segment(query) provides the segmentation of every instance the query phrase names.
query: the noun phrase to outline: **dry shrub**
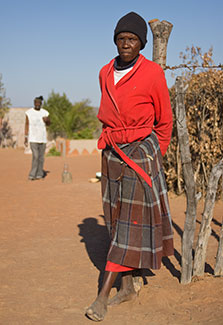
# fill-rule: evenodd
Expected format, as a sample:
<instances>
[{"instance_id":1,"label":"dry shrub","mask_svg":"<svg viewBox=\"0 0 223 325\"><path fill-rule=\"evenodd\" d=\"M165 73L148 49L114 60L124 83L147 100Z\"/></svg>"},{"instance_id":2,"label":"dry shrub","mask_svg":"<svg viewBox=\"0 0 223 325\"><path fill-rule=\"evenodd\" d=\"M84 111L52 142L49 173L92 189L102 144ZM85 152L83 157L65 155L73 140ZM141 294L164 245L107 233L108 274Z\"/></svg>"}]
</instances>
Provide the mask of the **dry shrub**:
<instances>
[{"instance_id":1,"label":"dry shrub","mask_svg":"<svg viewBox=\"0 0 223 325\"><path fill-rule=\"evenodd\" d=\"M195 180L197 188L197 192L201 192L205 197L209 177L212 167L222 158L223 142L223 71L209 68L213 65L212 56L212 48L209 52L202 54L201 49L193 47L185 50L191 54L190 58L187 62L190 64L206 67L196 74L194 70L183 74L185 83L188 87L185 94L185 104L189 137L190 148ZM183 191L184 185L177 138L175 112L175 90L173 86L170 90L170 97L174 116L174 120L172 140L164 159L168 188L178 194ZM220 180L216 198L219 198L222 190L222 185ZM188 56L186 55L182 56L185 61Z\"/></svg>"}]
</instances>

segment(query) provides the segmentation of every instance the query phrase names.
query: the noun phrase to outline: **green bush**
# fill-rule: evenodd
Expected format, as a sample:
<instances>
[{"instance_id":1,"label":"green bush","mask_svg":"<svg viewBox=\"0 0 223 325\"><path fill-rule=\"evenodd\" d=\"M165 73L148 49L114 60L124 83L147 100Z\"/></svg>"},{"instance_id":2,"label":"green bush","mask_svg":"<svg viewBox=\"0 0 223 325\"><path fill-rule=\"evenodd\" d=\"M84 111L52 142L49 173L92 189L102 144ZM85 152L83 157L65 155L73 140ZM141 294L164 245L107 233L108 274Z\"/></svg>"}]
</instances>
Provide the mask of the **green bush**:
<instances>
[{"instance_id":1,"label":"green bush","mask_svg":"<svg viewBox=\"0 0 223 325\"><path fill-rule=\"evenodd\" d=\"M57 150L55 146L51 148L48 153L47 156L61 156L61 153Z\"/></svg>"},{"instance_id":2,"label":"green bush","mask_svg":"<svg viewBox=\"0 0 223 325\"><path fill-rule=\"evenodd\" d=\"M74 132L72 138L75 139L93 139L93 130L88 128L86 128L82 130L75 133Z\"/></svg>"},{"instance_id":3,"label":"green bush","mask_svg":"<svg viewBox=\"0 0 223 325\"><path fill-rule=\"evenodd\" d=\"M57 93L52 92L49 96L43 107L49 112L50 116L51 123L48 130L53 139L59 136L69 139L92 139L95 133L99 127L99 123L96 116L96 112L94 107L90 106L89 101L85 100L72 104L64 93L61 97L61 95Z\"/></svg>"}]
</instances>

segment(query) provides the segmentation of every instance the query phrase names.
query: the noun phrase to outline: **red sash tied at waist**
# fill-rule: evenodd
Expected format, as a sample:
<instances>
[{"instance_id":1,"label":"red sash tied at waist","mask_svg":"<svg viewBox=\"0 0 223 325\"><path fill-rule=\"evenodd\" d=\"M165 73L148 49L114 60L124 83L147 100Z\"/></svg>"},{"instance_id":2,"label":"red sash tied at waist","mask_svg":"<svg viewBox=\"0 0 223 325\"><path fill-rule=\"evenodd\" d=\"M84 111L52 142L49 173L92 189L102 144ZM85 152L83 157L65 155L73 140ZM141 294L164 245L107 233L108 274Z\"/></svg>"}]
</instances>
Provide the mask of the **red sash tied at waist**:
<instances>
[{"instance_id":1,"label":"red sash tied at waist","mask_svg":"<svg viewBox=\"0 0 223 325\"><path fill-rule=\"evenodd\" d=\"M150 187L152 187L152 183L151 179L147 173L132 160L120 149L116 143L123 144L131 142L138 141L142 140L152 132L152 128L151 127L141 126L143 127L136 126L138 127L116 128L111 128L107 127L103 129L102 133L98 141L98 148L101 149L105 149L106 145L111 146L112 146L119 155L128 166L129 166L143 178ZM132 141L129 141L130 136L128 135L131 135ZM134 133L134 138L133 136Z\"/></svg>"}]
</instances>

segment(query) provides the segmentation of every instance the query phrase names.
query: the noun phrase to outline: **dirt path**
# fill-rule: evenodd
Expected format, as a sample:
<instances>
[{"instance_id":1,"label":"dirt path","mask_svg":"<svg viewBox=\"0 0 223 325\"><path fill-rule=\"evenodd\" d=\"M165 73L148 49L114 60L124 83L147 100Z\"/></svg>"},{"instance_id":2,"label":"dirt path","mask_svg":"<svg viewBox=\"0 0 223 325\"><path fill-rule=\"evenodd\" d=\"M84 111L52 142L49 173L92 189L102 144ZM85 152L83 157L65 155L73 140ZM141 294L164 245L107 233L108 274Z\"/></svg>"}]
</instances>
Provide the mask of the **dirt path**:
<instances>
[{"instance_id":1,"label":"dirt path","mask_svg":"<svg viewBox=\"0 0 223 325\"><path fill-rule=\"evenodd\" d=\"M100 170L100 156L80 156L67 159L73 178L73 184L62 184L61 177L64 161L62 157L47 157L45 163L45 168L49 173L45 180L29 182L27 176L31 162L31 157L18 150L0 150L0 252L1 256L0 273L0 325L47 324L69 325L74 324L93 324L84 315L84 309L94 300L104 264L104 257L106 253L107 235L103 221L100 194L100 183L93 184L88 182L89 178L94 177L96 171ZM205 277L199 281L184 286L179 283L181 248L181 238L185 214L185 198L172 197L170 201L175 231L175 256L164 260L161 270L148 273L147 282L136 301L110 308L102 324L150 324L154 325L179 324L223 324L223 278L214 278L212 274L214 266L223 211L223 203L218 203L215 209L212 235L209 244ZM198 231L201 208L200 203L197 226Z\"/></svg>"}]
</instances>

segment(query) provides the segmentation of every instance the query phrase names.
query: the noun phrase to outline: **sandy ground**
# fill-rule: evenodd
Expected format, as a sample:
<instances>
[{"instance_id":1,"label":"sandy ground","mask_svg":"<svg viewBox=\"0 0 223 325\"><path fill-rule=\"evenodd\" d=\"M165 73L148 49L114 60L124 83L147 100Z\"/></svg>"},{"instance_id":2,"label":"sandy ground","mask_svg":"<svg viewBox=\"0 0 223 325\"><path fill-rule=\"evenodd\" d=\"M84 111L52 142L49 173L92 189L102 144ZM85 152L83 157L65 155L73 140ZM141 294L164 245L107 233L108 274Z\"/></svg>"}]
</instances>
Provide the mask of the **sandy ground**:
<instances>
[{"instance_id":1,"label":"sandy ground","mask_svg":"<svg viewBox=\"0 0 223 325\"><path fill-rule=\"evenodd\" d=\"M31 157L18 150L5 149L0 151L0 253L1 257L0 272L0 324L6 325L23 324L88 324L93 323L85 317L84 310L95 298L102 275L108 243L107 233L103 220L100 193L100 183L93 184L88 181L100 168L100 156L79 156L66 159L73 177L73 184L64 184L60 181L65 158L57 157L46 157L45 168L49 173L43 181L28 181L27 177L31 162ZM208 248L205 277L188 285L180 285L181 236L184 224L186 202L183 196L179 197L169 196L175 232L175 256L164 259L162 267L159 271L149 271L145 279L146 283L139 295L134 301L114 307L110 307L103 324L151 324L155 325L170 324L223 324L223 278L214 278L213 273L223 211L223 202L216 204L212 225L213 229ZM198 208L197 234L201 217L202 201ZM112 294L117 291L113 287Z\"/></svg>"}]
</instances>

